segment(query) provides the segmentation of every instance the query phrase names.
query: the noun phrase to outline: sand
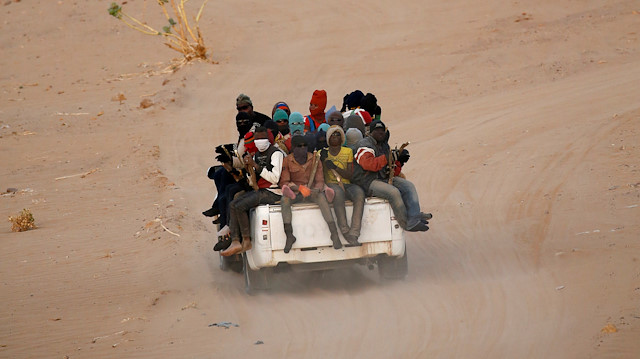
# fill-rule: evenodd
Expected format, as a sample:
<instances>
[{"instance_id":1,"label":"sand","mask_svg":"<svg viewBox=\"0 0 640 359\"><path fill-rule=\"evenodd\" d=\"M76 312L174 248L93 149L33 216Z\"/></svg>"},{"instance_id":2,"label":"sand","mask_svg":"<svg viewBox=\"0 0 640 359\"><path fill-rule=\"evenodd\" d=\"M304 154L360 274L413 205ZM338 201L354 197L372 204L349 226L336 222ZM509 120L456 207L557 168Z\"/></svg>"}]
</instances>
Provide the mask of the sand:
<instances>
[{"instance_id":1,"label":"sand","mask_svg":"<svg viewBox=\"0 0 640 359\"><path fill-rule=\"evenodd\" d=\"M6 218L28 207L34 215L38 229L14 234L8 221L0 229L0 358L210 358L233 357L292 358L636 358L640 356L640 133L640 81L639 4L633 1L439 2L406 1L322 2L208 2L199 24L214 63L194 62L172 73L161 73L178 54L161 44L161 39L135 32L106 13L111 1L4 1L1 5L0 191L13 187L19 191L0 195L0 214ZM215 163L213 147L234 140L235 97L241 92L250 95L257 111L269 114L274 103L283 99L296 111L305 113L313 90L326 89L330 104L340 107L343 95L356 89L376 94L394 146L408 140L411 158L404 171L417 186L423 210L434 213L430 232L407 235L409 275L405 281L383 282L365 267L311 274L282 274L271 291L252 296L245 295L242 275L219 270L214 226L200 213L211 205L216 190L204 171ZM153 25L163 19L154 1L129 0L124 9ZM222 321L239 325L227 329L209 326ZM154 104L146 109L139 105L145 98ZM191 1L188 8L194 10L201 2Z\"/></svg>"}]
</instances>

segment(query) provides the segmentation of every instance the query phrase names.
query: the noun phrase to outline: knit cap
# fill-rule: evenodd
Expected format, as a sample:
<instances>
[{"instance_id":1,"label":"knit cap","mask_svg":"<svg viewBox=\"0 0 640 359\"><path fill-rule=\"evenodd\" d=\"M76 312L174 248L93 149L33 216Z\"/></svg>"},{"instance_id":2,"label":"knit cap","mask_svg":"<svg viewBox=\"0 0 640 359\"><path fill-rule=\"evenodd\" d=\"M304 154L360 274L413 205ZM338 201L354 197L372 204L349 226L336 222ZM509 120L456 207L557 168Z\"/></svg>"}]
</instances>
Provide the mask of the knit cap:
<instances>
[{"instance_id":1,"label":"knit cap","mask_svg":"<svg viewBox=\"0 0 640 359\"><path fill-rule=\"evenodd\" d=\"M314 104L323 110L323 112L326 107L327 103L327 94L325 90L315 90L312 96L310 103Z\"/></svg>"},{"instance_id":2,"label":"knit cap","mask_svg":"<svg viewBox=\"0 0 640 359\"><path fill-rule=\"evenodd\" d=\"M317 131L322 131L327 132L330 126L326 123L323 123L317 127Z\"/></svg>"},{"instance_id":3,"label":"knit cap","mask_svg":"<svg viewBox=\"0 0 640 359\"><path fill-rule=\"evenodd\" d=\"M247 151L251 153L256 153L257 149L254 142L254 133L250 131L245 134L244 139L244 146L246 150Z\"/></svg>"},{"instance_id":4,"label":"knit cap","mask_svg":"<svg viewBox=\"0 0 640 359\"><path fill-rule=\"evenodd\" d=\"M273 119L275 122L282 120L288 120L288 116L289 117L285 111L281 109L277 109L274 114Z\"/></svg>"},{"instance_id":5,"label":"knit cap","mask_svg":"<svg viewBox=\"0 0 640 359\"><path fill-rule=\"evenodd\" d=\"M347 109L353 109L361 106L361 101L364 96L363 92L359 90L356 90L349 94L346 100Z\"/></svg>"},{"instance_id":6,"label":"knit cap","mask_svg":"<svg viewBox=\"0 0 640 359\"><path fill-rule=\"evenodd\" d=\"M246 105L253 106L250 97L244 94L241 94L237 97L236 102L236 107L240 107Z\"/></svg>"}]
</instances>

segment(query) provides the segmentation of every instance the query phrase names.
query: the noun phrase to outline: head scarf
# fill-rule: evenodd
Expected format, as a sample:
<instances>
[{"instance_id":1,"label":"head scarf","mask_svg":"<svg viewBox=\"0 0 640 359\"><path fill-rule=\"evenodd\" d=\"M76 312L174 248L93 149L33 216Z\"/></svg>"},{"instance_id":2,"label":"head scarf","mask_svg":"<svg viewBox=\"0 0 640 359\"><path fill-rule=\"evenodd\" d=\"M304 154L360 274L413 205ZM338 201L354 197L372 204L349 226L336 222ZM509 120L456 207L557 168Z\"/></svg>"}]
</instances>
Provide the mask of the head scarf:
<instances>
[{"instance_id":1,"label":"head scarf","mask_svg":"<svg viewBox=\"0 0 640 359\"><path fill-rule=\"evenodd\" d=\"M278 127L276 123L272 120L267 120L263 126L267 128L268 136L270 143L273 144L275 140L275 138L279 133Z\"/></svg>"},{"instance_id":2,"label":"head scarf","mask_svg":"<svg viewBox=\"0 0 640 359\"><path fill-rule=\"evenodd\" d=\"M355 145L358 141L362 139L363 137L362 133L356 128L351 128L346 131L345 137L346 135L346 140L347 146L351 147Z\"/></svg>"},{"instance_id":3,"label":"head scarf","mask_svg":"<svg viewBox=\"0 0 640 359\"><path fill-rule=\"evenodd\" d=\"M315 148L316 150L320 150L327 147L327 139L326 132L323 130L318 130L316 134L316 144Z\"/></svg>"},{"instance_id":4,"label":"head scarf","mask_svg":"<svg viewBox=\"0 0 640 359\"><path fill-rule=\"evenodd\" d=\"M363 119L359 116L355 114L353 114L346 118L346 119L343 127L345 131L347 131L352 128L355 128L359 130L363 136L366 134L365 125Z\"/></svg>"},{"instance_id":5,"label":"head scarf","mask_svg":"<svg viewBox=\"0 0 640 359\"><path fill-rule=\"evenodd\" d=\"M248 113L244 112L238 112L236 116L236 122L237 130L239 134L239 137L242 138L245 134L251 130L253 123L252 125L251 117Z\"/></svg>"},{"instance_id":6,"label":"head scarf","mask_svg":"<svg viewBox=\"0 0 640 359\"><path fill-rule=\"evenodd\" d=\"M304 135L296 135L291 138L292 152L294 157L297 162L302 165L306 163L308 150L306 146L308 145L307 140ZM306 147L299 147L302 143Z\"/></svg>"},{"instance_id":7,"label":"head scarf","mask_svg":"<svg viewBox=\"0 0 640 359\"><path fill-rule=\"evenodd\" d=\"M278 108L286 112L287 116L291 114L290 108L285 102L281 101L275 104L272 110L272 118Z\"/></svg>"},{"instance_id":8,"label":"head scarf","mask_svg":"<svg viewBox=\"0 0 640 359\"><path fill-rule=\"evenodd\" d=\"M346 139L345 134L343 130L340 126L335 125L330 127L327 131L326 136L326 142L328 146L329 144L329 140L334 133L338 132L340 135L340 143L341 145L345 143Z\"/></svg>"},{"instance_id":9,"label":"head scarf","mask_svg":"<svg viewBox=\"0 0 640 359\"><path fill-rule=\"evenodd\" d=\"M327 123L329 123L329 121L333 119L336 120L341 123L341 126L344 126L344 118L342 114L338 111L334 111L329 114L327 119Z\"/></svg>"},{"instance_id":10,"label":"head scarf","mask_svg":"<svg viewBox=\"0 0 640 359\"><path fill-rule=\"evenodd\" d=\"M330 125L326 123L322 123L322 124L318 126L317 131L322 131L327 132L328 128L329 130Z\"/></svg>"}]
</instances>

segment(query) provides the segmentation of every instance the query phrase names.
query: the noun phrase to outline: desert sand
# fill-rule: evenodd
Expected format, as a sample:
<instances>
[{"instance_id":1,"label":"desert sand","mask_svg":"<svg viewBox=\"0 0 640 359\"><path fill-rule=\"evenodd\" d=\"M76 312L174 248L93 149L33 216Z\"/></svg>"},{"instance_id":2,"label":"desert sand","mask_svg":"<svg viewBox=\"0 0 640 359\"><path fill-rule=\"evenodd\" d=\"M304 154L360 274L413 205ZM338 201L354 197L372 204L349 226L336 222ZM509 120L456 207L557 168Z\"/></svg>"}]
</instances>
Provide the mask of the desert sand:
<instances>
[{"instance_id":1,"label":"desert sand","mask_svg":"<svg viewBox=\"0 0 640 359\"><path fill-rule=\"evenodd\" d=\"M162 39L135 32L106 13L111 1L7 0L1 3L0 190L18 189L0 196L0 213L5 219L28 207L33 213L38 229L15 234L8 222L0 226L0 358L640 358L640 4L636 1L421 1L301 2L209 1L199 22L210 56L217 64L195 61L174 72L162 72L179 54L162 45ZM314 274L283 274L271 291L248 297L240 274L219 270L214 225L200 213L211 205L216 189L204 173L215 163L213 146L235 141L235 96L249 94L256 110L267 114L280 99L306 115L313 90L326 89L330 105L340 107L343 95L356 89L376 94L394 145L410 140L411 159L403 171L417 185L423 209L434 214L429 232L408 235L409 276L405 281L385 282L365 267ZM154 26L163 20L155 1L128 0L125 10ZM227 329L209 326L222 321L239 325ZM194 12L201 2L191 0L186 7ZM154 104L142 109L143 99Z\"/></svg>"}]
</instances>

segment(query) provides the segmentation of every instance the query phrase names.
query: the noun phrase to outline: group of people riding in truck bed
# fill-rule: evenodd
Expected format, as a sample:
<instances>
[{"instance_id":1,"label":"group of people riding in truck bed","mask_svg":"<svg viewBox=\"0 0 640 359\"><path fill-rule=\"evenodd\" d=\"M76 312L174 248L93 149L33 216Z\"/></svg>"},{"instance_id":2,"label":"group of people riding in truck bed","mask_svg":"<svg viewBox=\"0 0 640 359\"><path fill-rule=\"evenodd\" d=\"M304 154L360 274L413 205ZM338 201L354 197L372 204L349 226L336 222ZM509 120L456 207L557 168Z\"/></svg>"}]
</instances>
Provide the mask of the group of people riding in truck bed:
<instances>
[{"instance_id":1,"label":"group of people riding in truck bed","mask_svg":"<svg viewBox=\"0 0 640 359\"><path fill-rule=\"evenodd\" d=\"M356 90L344 96L342 110L332 109L326 114L327 96L325 90L315 90L310 100L309 115L304 116L299 112L293 112L285 102L277 102L272 109L271 117L255 111L250 97L241 93L236 100L236 125L239 136L238 143L216 146L216 159L223 165L211 167L207 176L215 181L217 196L211 208L202 213L209 217L219 216L213 223L221 227L218 235L221 239L213 249L228 257L248 250L252 247L249 210L260 205L280 203L286 238L285 253L289 252L297 238L293 234L291 205L302 202L312 202L317 204L330 231L334 249L342 248L338 230L350 245L361 245L359 241L365 197L374 196L388 200L400 226L407 231L427 231L431 214L421 212L418 195L414 186L401 172L402 167L410 158L407 149L391 149L388 143L390 133L381 119L381 110L374 95ZM352 201L351 224L346 219L345 199ZM334 209L336 221L331 213L330 202Z\"/></svg>"}]
</instances>

